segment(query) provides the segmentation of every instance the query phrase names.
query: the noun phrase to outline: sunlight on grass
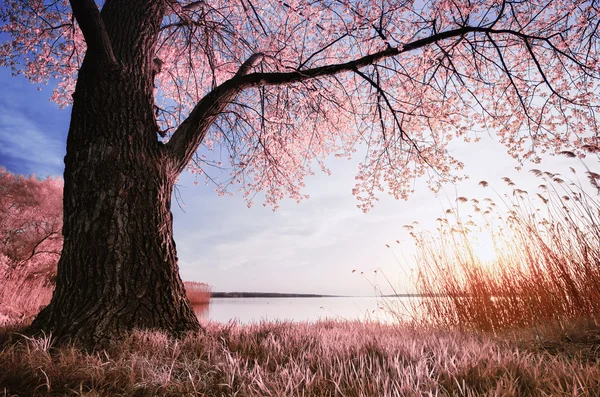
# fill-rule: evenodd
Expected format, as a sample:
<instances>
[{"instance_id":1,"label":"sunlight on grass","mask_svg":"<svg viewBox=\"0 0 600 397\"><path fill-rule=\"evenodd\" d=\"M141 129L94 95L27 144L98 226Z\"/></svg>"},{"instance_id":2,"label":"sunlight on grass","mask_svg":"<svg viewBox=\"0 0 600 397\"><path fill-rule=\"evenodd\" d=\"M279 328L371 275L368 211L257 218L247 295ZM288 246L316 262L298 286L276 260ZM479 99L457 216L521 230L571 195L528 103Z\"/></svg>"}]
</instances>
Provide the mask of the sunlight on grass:
<instances>
[{"instance_id":1,"label":"sunlight on grass","mask_svg":"<svg viewBox=\"0 0 600 397\"><path fill-rule=\"evenodd\" d=\"M438 228L434 233L409 227L417 247L418 276L416 282L419 293L435 297L423 300L419 309L423 321L446 325L457 325L490 331L508 327L525 326L551 321L557 322L579 318L600 318L600 205L595 194L587 193L572 168L573 181L561 175L537 170L531 170L540 180L539 191L530 193L517 187L509 178L503 179L512 190L512 195L496 196L495 200L487 198L481 200L459 197L454 208L447 210L443 218L438 218ZM593 187L600 176L588 170L587 176ZM488 183L482 180L481 185L489 189Z\"/></svg>"}]
</instances>

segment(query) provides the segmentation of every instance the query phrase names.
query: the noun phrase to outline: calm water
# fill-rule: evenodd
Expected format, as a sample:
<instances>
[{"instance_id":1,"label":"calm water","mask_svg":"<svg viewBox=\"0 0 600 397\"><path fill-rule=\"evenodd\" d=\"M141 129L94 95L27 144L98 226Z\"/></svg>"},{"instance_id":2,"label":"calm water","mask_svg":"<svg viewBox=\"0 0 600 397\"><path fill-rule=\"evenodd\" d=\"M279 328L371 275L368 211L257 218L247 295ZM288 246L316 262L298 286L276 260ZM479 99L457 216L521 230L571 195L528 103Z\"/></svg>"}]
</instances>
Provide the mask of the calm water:
<instances>
[{"instance_id":1,"label":"calm water","mask_svg":"<svg viewBox=\"0 0 600 397\"><path fill-rule=\"evenodd\" d=\"M333 298L212 298L209 305L199 305L194 307L196 314L203 323L211 321L225 323L232 321L243 323L259 322L263 320L272 321L276 320L303 321L313 322L322 319L357 320L367 320L387 322L399 321L400 316L409 316L412 311L411 306L418 302L418 298L385 298L363 297L337 297ZM399 316L391 314L392 311L399 314Z\"/></svg>"}]
</instances>

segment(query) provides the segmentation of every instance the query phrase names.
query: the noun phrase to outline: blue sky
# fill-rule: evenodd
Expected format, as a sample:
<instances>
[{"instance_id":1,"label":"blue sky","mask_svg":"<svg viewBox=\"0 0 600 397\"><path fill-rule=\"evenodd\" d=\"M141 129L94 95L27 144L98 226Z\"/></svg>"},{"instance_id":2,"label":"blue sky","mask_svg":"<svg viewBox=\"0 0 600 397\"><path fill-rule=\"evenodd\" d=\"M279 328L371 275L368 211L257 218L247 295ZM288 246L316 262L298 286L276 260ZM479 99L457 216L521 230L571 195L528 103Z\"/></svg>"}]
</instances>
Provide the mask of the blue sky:
<instances>
[{"instance_id":1,"label":"blue sky","mask_svg":"<svg viewBox=\"0 0 600 397\"><path fill-rule=\"evenodd\" d=\"M8 68L0 68L0 85L2 89L0 96L0 164L15 173L26 174L34 173L39 176L56 175L62 175L63 169L63 159L66 148L66 139L70 114L69 110L60 111L56 104L50 103L48 99L51 93L50 87L43 86L42 91L38 92L37 87L22 77L12 77Z\"/></svg>"},{"instance_id":2,"label":"blue sky","mask_svg":"<svg viewBox=\"0 0 600 397\"><path fill-rule=\"evenodd\" d=\"M306 180L306 191L312 197L299 204L291 200L284 200L279 210L274 212L258 203L249 209L241 196L219 197L211 186L193 185L194 175L184 173L179 179L178 188L184 203L181 208L173 201L175 235L183 280L206 281L217 291L262 291L362 295L374 294L373 283L388 291L387 282L372 270L381 269L399 292L410 291L410 280L413 264L410 238L402 226L416 220L425 228L432 228L448 202L458 196L482 198L493 194L477 185L480 180L486 180L498 190L502 190L501 177L506 176L513 178L521 188L534 190L540 182L525 171L518 173L513 169L518 164L506 154L504 148L485 135L480 143L467 145L459 141L452 145L454 153L466 165L465 172L471 177L456 186L446 186L443 194L437 196L427 189L424 181L415 181L415 194L407 201L397 201L385 194L370 213L364 215L356 206L357 202L351 194L357 162L337 159L328 160L333 176L319 174ZM70 108L60 110L56 104L49 102L52 87L42 87L41 91L22 77L13 77L8 69L0 67L0 165L15 173L41 176L62 175ZM566 172L568 166L577 166L577 161L560 157L545 157L541 165L525 164L524 170L535 168L557 172ZM400 246L391 243L397 239L401 241ZM385 248L389 242L393 249Z\"/></svg>"}]
</instances>

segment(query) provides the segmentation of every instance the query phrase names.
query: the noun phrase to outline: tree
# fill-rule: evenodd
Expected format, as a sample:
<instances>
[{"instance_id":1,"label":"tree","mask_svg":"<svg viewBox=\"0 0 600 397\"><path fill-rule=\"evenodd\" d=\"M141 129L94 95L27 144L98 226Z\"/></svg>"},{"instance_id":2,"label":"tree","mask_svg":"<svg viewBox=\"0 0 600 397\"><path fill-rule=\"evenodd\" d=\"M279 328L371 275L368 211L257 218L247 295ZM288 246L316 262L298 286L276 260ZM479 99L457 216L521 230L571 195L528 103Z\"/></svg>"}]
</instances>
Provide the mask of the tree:
<instances>
[{"instance_id":1,"label":"tree","mask_svg":"<svg viewBox=\"0 0 600 397\"><path fill-rule=\"evenodd\" d=\"M32 324L32 330L51 330L59 342L73 337L91 345L130 328L157 328L176 333L198 330L199 325L187 300L179 277L170 209L171 196L177 176L186 168L215 182L220 193L235 185L250 202L261 191L268 206L286 196L301 200L303 179L330 154L348 157L360 146L366 153L358 172L355 193L362 209L369 210L383 186L398 199L411 192L411 180L432 170L436 181L450 180L461 163L448 152L447 143L454 137L474 141L476 129L494 131L517 159L535 159L539 152L596 144L599 70L598 5L595 1L571 0L373 1L369 0L251 1L107 0L98 5L90 0L6 0L1 8L2 30L11 36L0 48L2 64L38 83L56 77L59 81L52 98L61 105L73 104L64 175L64 242L53 299ZM229 151L225 162L205 151L217 148ZM230 171L228 179L217 179L222 168Z\"/></svg>"},{"instance_id":2,"label":"tree","mask_svg":"<svg viewBox=\"0 0 600 397\"><path fill-rule=\"evenodd\" d=\"M62 180L58 178L48 178L41 180L32 175L29 177L17 176L0 167L0 277L2 281L0 289L0 319L4 314L14 318L27 317L36 314L41 306L45 306L49 302L62 245Z\"/></svg>"},{"instance_id":3,"label":"tree","mask_svg":"<svg viewBox=\"0 0 600 397\"><path fill-rule=\"evenodd\" d=\"M6 275L15 271L27 275L40 275L46 277L53 277L62 245L62 191L63 185L61 179L49 178L41 181L32 175L28 178L17 176L0 167L0 259L0 274Z\"/></svg>"}]
</instances>

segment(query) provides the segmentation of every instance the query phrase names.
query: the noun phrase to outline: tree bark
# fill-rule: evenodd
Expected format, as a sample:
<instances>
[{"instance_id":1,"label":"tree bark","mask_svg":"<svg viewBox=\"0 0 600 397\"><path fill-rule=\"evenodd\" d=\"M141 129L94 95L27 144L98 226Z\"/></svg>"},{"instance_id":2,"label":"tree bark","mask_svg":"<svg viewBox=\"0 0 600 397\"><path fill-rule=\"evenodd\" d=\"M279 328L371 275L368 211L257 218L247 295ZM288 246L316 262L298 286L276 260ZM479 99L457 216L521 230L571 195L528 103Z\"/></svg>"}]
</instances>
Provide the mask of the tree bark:
<instances>
[{"instance_id":1,"label":"tree bark","mask_svg":"<svg viewBox=\"0 0 600 397\"><path fill-rule=\"evenodd\" d=\"M120 44L113 47L115 57L100 57L89 48L78 76L65 156L64 223L64 245L57 272L56 287L51 302L32 323L28 333L50 332L58 343L77 340L80 344L94 348L133 328L158 329L175 334L199 330L200 325L187 298L179 275L170 208L172 191L177 173L165 145L158 141L154 108L152 65L156 35L164 9L163 2L119 5L119 0L106 3L103 15L115 11L114 17L106 20L107 37Z\"/></svg>"},{"instance_id":2,"label":"tree bark","mask_svg":"<svg viewBox=\"0 0 600 397\"><path fill-rule=\"evenodd\" d=\"M32 330L51 331L57 340L77 339L90 346L109 339L125 330L137 328L155 328L175 333L198 330L199 324L188 301L179 275L170 208L171 195L176 175L171 169L164 145L156 140L153 118L146 117L148 104L143 96L135 95L135 87L127 87L132 81L121 74L95 70L87 71L84 66L80 72L74 104L65 160L64 223L64 246L58 266L56 289L51 302L32 324Z\"/></svg>"}]
</instances>

